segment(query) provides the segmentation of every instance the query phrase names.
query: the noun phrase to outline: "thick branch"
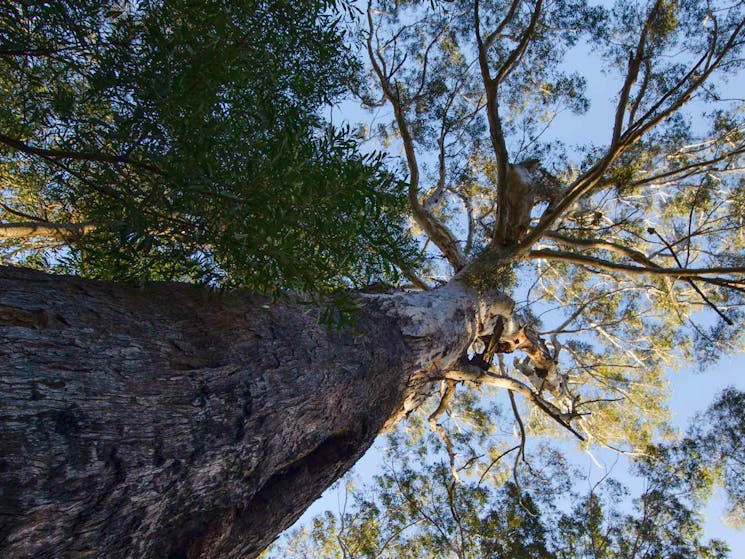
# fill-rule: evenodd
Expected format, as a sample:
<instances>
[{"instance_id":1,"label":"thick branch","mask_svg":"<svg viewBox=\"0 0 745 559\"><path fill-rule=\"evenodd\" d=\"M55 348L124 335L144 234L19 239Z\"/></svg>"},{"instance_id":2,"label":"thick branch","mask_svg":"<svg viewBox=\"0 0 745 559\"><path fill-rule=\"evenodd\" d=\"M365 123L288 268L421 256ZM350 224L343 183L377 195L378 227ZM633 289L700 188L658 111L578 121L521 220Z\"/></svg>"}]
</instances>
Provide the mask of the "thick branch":
<instances>
[{"instance_id":1,"label":"thick branch","mask_svg":"<svg viewBox=\"0 0 745 559\"><path fill-rule=\"evenodd\" d=\"M437 432L445 445L449 457L451 473L457 482L459 477L455 464L455 455L452 443L444 427L437 421L447 409L449 404L456 392L457 381L449 379L443 382L446 384L444 393L438 406L434 412L429 416L428 420L431 430Z\"/></svg>"},{"instance_id":2,"label":"thick branch","mask_svg":"<svg viewBox=\"0 0 745 559\"><path fill-rule=\"evenodd\" d=\"M18 239L36 237L47 237L62 240L76 236L84 235L95 230L95 226L90 223L58 223L36 222L17 222L13 223L0 223L0 239Z\"/></svg>"},{"instance_id":3,"label":"thick branch","mask_svg":"<svg viewBox=\"0 0 745 559\"><path fill-rule=\"evenodd\" d=\"M739 155L745 154L745 144L741 144L728 152L722 155L708 159L694 162L678 168L637 180L632 183L633 186L640 186L656 182L667 179L680 178L687 178L699 172L711 171L711 166Z\"/></svg>"},{"instance_id":4,"label":"thick branch","mask_svg":"<svg viewBox=\"0 0 745 559\"><path fill-rule=\"evenodd\" d=\"M501 83L507 77L526 51L527 47L531 40L541 13L543 0L537 0L528 26L525 30L518 45L509 55L498 71L493 81L497 84Z\"/></svg>"},{"instance_id":5,"label":"thick branch","mask_svg":"<svg viewBox=\"0 0 745 559\"><path fill-rule=\"evenodd\" d=\"M543 399L527 385L509 376L498 375L483 371L477 367L468 368L461 363L458 369L448 370L443 376L447 379L471 382L478 384L487 384L498 388L502 388L521 395L538 407L563 427L569 430L581 440L585 440L564 418L565 414L553 404Z\"/></svg>"},{"instance_id":6,"label":"thick branch","mask_svg":"<svg viewBox=\"0 0 745 559\"><path fill-rule=\"evenodd\" d=\"M498 90L498 82L494 81L491 77L487 52L487 48L482 39L480 28L479 1L474 2L474 26L478 51L478 59L486 96L486 109L491 141L497 162L497 216L493 242L499 244L505 236L506 223L504 217L507 196L506 192L509 158L499 113Z\"/></svg>"},{"instance_id":7,"label":"thick branch","mask_svg":"<svg viewBox=\"0 0 745 559\"><path fill-rule=\"evenodd\" d=\"M610 251L627 257L645 266L661 268L653 262L645 255L636 249L608 241L596 239L576 238L567 236L554 231L550 231L546 233L545 237L555 241L560 244L564 244L577 247L586 248L595 248Z\"/></svg>"}]
</instances>

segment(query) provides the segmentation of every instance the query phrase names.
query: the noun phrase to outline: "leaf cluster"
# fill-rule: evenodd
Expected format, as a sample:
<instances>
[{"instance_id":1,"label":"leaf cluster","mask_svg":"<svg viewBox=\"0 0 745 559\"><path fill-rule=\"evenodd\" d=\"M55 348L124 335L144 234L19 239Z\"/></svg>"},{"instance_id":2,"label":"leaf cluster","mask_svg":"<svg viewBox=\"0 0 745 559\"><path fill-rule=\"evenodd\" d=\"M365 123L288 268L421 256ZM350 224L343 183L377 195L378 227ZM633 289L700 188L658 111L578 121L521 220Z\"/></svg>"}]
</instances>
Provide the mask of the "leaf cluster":
<instances>
[{"instance_id":1,"label":"leaf cluster","mask_svg":"<svg viewBox=\"0 0 745 559\"><path fill-rule=\"evenodd\" d=\"M395 279L397 267L410 261L412 246L404 231L404 200L401 183L387 171L382 156L361 153L349 130L330 127L319 114L344 91L358 64L346 46L342 14L351 7L319 0L308 2L194 2L190 0L127 2L113 8L109 1L88 0L80 2L10 2L0 7L0 187L7 202L1 217L7 222L29 221L92 224L94 232L43 246L28 242L19 257L52 267L104 279L201 281L223 286L238 285L260 290L291 289L318 291L336 286ZM18 253L19 240L5 244L7 258ZM49 256L48 247L63 249Z\"/></svg>"}]
</instances>

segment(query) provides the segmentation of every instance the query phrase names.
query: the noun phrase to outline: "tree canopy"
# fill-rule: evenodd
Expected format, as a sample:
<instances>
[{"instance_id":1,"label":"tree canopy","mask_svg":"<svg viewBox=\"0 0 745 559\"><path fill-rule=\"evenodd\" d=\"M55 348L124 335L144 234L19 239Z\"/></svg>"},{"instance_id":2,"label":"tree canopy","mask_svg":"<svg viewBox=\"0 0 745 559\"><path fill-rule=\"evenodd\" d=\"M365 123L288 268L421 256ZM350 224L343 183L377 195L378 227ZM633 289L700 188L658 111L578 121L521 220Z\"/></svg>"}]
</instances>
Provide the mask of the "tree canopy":
<instances>
[{"instance_id":1,"label":"tree canopy","mask_svg":"<svg viewBox=\"0 0 745 559\"><path fill-rule=\"evenodd\" d=\"M743 141L742 101L732 85L742 67L744 13L741 4L654 1L598 4L583 1L487 2L369 2L359 36L368 57L367 78L357 93L365 106L390 108L367 133L401 147L408 175L410 207L420 231L438 250L428 252L426 278L457 273L484 287L498 284L514 295L522 321L546 339L545 357L562 363L563 379L576 401L573 405L589 439L630 449L651 442L655 419L664 420L665 368L693 361L705 366L724 352L740 348L743 263L742 243ZM587 98L588 76L599 67L616 93L606 111L596 112L607 122L592 121L592 130L560 128L575 121L587 127L580 115L606 100ZM532 388L554 388L555 398L567 397L560 380L532 379ZM516 363L515 374L530 380L530 367ZM606 142L587 139L605 129Z\"/></svg>"},{"instance_id":2,"label":"tree canopy","mask_svg":"<svg viewBox=\"0 0 745 559\"><path fill-rule=\"evenodd\" d=\"M331 2L224 2L156 1L115 3L93 0L82 2L6 2L0 10L0 78L3 84L0 117L0 153L3 199L0 236L5 257L24 264L64 270L105 279L201 281L223 286L245 286L262 291L292 288L307 291L395 278L395 265L409 261L410 244L402 227L403 199L399 181L384 167L381 156L362 154L349 134L324 122L320 110L345 90L358 65L347 46L338 11L349 7Z\"/></svg>"}]
</instances>

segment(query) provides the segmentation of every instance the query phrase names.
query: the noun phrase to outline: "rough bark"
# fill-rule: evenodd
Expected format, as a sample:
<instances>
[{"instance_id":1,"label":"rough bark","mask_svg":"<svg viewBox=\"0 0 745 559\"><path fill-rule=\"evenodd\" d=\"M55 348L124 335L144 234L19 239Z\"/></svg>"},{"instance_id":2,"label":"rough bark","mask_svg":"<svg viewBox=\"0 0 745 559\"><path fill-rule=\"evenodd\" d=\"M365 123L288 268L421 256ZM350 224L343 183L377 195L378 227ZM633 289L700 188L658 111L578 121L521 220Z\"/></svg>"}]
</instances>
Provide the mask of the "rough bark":
<instances>
[{"instance_id":1,"label":"rough bark","mask_svg":"<svg viewBox=\"0 0 745 559\"><path fill-rule=\"evenodd\" d=\"M497 295L479 297L458 282L428 293L362 296L352 327L329 329L318 321L318 309L304 304L274 302L244 293L222 293L180 284L158 284L140 288L48 275L27 270L0 268L0 557L140 557L145 558L254 557L363 454L379 431L418 403L432 379L457 359L476 336L489 332L498 316L510 313L510 302Z\"/></svg>"}]
</instances>

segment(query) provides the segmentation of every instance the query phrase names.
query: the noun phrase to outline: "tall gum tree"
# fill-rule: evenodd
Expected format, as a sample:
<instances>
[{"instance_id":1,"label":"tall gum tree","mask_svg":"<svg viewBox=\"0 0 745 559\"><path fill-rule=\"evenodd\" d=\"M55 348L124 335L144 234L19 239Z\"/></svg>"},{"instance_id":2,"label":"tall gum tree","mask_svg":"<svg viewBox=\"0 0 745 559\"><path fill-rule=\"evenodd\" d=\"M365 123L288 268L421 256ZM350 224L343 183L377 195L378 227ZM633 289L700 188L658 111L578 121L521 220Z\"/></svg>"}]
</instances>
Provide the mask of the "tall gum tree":
<instances>
[{"instance_id":1,"label":"tall gum tree","mask_svg":"<svg viewBox=\"0 0 745 559\"><path fill-rule=\"evenodd\" d=\"M743 281L741 156L743 123L734 102L716 91L718 80L740 70L744 22L742 6L692 2L621 3L611 9L575 1L514 0L510 2L385 2L365 7L360 42L370 62L354 88L366 106L389 106L392 122L374 130L403 148L409 213L427 248L413 263L395 232L397 190L380 161L359 156L347 138L301 120L329 99L312 88L314 79L338 91L338 76L298 72L298 67L334 68L333 49L300 49L313 39L336 41L315 26L327 2L310 15L256 3L236 17L229 2L206 15L187 3L171 12L157 2L110 14L94 1L73 15L86 34L69 25L70 14L52 4L18 18L13 4L4 14L18 41L3 45L4 81L23 90L9 97L0 135L8 196L3 205L1 237L10 259L66 246L64 265L84 276L132 279L174 277L257 289L280 286L293 290L363 284L398 267L410 285L396 293L352 293L320 299L288 294L278 299L175 283L128 285L4 268L0 293L1 460L0 551L9 556L253 557L368 449L377 433L418 407L440 381L443 397L429 421L451 449L450 437L438 422L459 384L500 387L523 397L542 417L588 442L632 448L654 434L644 416L660 412L661 366L691 355L703 361L736 344ZM559 110L585 111L584 79L561 66L578 44L589 45L620 78L606 145L571 149L541 137ZM515 295L535 305L555 305L554 326L544 326ZM710 124L693 121L693 110L705 103ZM345 317L334 326L323 320L327 308ZM273 35L267 21L301 31ZM508 368L501 355L517 351L522 355ZM297 128L274 126L299 117ZM267 36L247 42L247 30ZM451 452L452 472L463 466ZM445 272L450 281L432 289Z\"/></svg>"}]
</instances>

